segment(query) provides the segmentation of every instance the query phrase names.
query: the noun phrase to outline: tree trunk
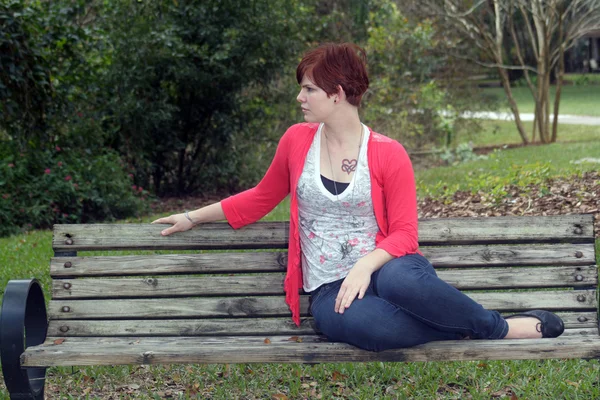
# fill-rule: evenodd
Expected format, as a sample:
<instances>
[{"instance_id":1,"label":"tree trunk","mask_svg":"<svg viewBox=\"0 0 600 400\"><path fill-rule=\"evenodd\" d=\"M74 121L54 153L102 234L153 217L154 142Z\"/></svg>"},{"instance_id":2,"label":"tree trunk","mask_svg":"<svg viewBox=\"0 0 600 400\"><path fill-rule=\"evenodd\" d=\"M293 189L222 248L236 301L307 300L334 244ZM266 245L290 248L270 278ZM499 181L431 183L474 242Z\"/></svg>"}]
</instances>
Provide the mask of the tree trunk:
<instances>
[{"instance_id":1,"label":"tree trunk","mask_svg":"<svg viewBox=\"0 0 600 400\"><path fill-rule=\"evenodd\" d=\"M559 61L557 75L556 89L554 105L554 115L551 140L552 143L556 142L557 138L558 123L559 111L560 100L564 76L565 69L564 54L564 40L563 19L563 15L561 12L559 23L559 41L560 45L559 56Z\"/></svg>"},{"instance_id":2,"label":"tree trunk","mask_svg":"<svg viewBox=\"0 0 600 400\"><path fill-rule=\"evenodd\" d=\"M539 103L537 99L535 99L535 109L533 113L533 128L531 132L531 143L535 143L535 135L538 130L537 127L538 125L537 120Z\"/></svg>"},{"instance_id":3,"label":"tree trunk","mask_svg":"<svg viewBox=\"0 0 600 400\"><path fill-rule=\"evenodd\" d=\"M516 102L513 97L508 74L506 69L498 68L498 71L500 75L504 89L508 99L511 110L515 118L515 122L523 143L524 144L530 144L527 138L527 134L520 118L520 114Z\"/></svg>"}]
</instances>

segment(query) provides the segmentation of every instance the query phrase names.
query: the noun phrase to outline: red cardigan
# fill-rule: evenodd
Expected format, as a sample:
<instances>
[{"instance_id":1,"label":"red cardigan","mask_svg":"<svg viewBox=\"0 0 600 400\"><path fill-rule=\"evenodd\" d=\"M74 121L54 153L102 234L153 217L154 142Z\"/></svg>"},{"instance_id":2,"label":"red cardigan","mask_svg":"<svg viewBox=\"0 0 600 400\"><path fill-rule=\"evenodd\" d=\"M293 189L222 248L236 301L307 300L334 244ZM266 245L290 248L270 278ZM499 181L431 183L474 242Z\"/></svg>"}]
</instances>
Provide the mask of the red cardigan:
<instances>
[{"instance_id":1,"label":"red cardigan","mask_svg":"<svg viewBox=\"0 0 600 400\"><path fill-rule=\"evenodd\" d=\"M300 123L289 128L280 140L273 160L262 180L253 188L225 199L221 203L227 221L235 230L260 219L273 209L289 194L291 195L287 275L284 282L287 303L291 309L293 321L300 326L300 309L299 294L302 284L301 254L298 223L298 204L296 192L298 181L303 169L306 157L318 128L318 124L310 123ZM418 229L416 191L413 169L409 157L401 144L394 140L370 130L367 155L372 187L372 200L379 229L376 238L376 246L397 257L418 252Z\"/></svg>"}]
</instances>

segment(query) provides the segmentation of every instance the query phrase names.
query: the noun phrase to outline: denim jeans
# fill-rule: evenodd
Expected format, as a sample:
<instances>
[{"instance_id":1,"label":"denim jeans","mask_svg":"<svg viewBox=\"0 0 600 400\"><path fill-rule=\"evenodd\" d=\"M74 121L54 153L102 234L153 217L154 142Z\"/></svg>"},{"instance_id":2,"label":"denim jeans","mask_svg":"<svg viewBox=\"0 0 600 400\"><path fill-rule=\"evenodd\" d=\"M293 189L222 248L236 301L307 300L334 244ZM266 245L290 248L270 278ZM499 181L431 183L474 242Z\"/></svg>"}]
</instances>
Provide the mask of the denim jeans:
<instances>
[{"instance_id":1,"label":"denim jeans","mask_svg":"<svg viewBox=\"0 0 600 400\"><path fill-rule=\"evenodd\" d=\"M366 350L379 351L394 348L404 348L432 341L462 339L468 337L475 339L500 339L507 335L508 325L498 312L487 310L473 300L438 277L433 267L426 258L418 254L412 254L393 259L385 264L371 276L371 281L363 299L356 298L342 315L334 311L335 300L344 279L322 285L311 293L310 309L318 329L331 340L345 342Z\"/></svg>"}]
</instances>

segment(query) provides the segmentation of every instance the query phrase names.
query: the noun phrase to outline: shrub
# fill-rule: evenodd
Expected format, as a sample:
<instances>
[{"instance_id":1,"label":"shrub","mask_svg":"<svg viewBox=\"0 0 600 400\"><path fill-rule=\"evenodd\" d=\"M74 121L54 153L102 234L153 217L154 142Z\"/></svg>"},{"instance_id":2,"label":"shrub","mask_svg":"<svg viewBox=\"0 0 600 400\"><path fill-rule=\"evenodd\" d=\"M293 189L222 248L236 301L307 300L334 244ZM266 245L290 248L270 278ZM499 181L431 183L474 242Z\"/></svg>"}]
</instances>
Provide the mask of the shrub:
<instances>
[{"instance_id":1,"label":"shrub","mask_svg":"<svg viewBox=\"0 0 600 400\"><path fill-rule=\"evenodd\" d=\"M0 150L0 236L11 234L23 229L40 228L48 228L55 223L81 223L116 219L136 215L146 209L148 193L143 188L133 185L133 175L128 175L119 157L114 151L108 150L95 154L56 147L52 150L28 150L24 152L13 151L4 145Z\"/></svg>"},{"instance_id":2,"label":"shrub","mask_svg":"<svg viewBox=\"0 0 600 400\"><path fill-rule=\"evenodd\" d=\"M444 161L450 165L456 165L460 163L478 160L487 158L487 156L481 155L477 155L473 150L472 143L460 143L456 148L452 149L447 147L443 149L442 153L440 153L440 159Z\"/></svg>"}]
</instances>

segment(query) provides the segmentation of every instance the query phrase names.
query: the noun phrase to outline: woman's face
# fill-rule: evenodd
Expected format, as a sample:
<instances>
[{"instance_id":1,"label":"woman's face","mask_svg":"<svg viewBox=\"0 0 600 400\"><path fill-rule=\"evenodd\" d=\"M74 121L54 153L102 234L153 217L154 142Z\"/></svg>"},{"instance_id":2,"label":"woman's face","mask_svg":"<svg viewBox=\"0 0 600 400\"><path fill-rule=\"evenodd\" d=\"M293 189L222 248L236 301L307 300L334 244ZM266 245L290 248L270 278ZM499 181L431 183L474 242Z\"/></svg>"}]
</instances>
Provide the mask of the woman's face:
<instances>
[{"instance_id":1,"label":"woman's face","mask_svg":"<svg viewBox=\"0 0 600 400\"><path fill-rule=\"evenodd\" d=\"M334 100L335 96L328 97L327 93L315 84L305 75L301 82L301 90L297 97L297 101L300 102L304 117L307 122L324 122L332 112L334 107Z\"/></svg>"}]
</instances>

